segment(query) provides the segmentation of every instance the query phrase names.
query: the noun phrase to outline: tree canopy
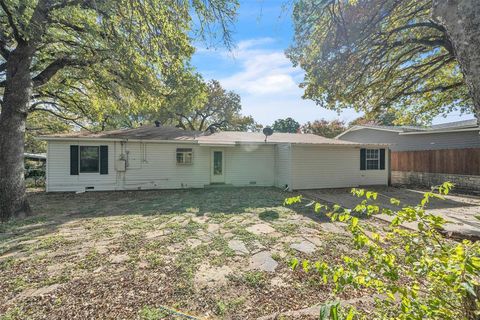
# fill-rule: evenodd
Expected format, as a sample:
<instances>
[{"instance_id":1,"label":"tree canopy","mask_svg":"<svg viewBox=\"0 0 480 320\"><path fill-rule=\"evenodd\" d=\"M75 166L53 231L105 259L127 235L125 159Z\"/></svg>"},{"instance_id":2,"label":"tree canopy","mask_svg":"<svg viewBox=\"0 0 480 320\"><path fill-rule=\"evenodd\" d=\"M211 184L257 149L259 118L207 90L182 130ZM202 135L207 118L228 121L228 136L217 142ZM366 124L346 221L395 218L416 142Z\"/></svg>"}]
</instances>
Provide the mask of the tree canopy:
<instances>
[{"instance_id":1,"label":"tree canopy","mask_svg":"<svg viewBox=\"0 0 480 320\"><path fill-rule=\"evenodd\" d=\"M196 130L201 131L210 130L251 131L255 131L260 127L251 116L243 116L241 113L241 100L239 95L232 91L225 90L218 81L214 80L204 83L200 76L190 79L188 85L182 85L177 93L167 100L165 108L161 109L158 115L158 120L163 123L176 125L178 127L188 130Z\"/></svg>"},{"instance_id":2,"label":"tree canopy","mask_svg":"<svg viewBox=\"0 0 480 320\"><path fill-rule=\"evenodd\" d=\"M276 120L271 127L274 131L278 132L287 133L295 133L299 132L300 128L300 123L299 123L290 117L288 117L288 118Z\"/></svg>"},{"instance_id":3,"label":"tree canopy","mask_svg":"<svg viewBox=\"0 0 480 320\"><path fill-rule=\"evenodd\" d=\"M188 62L194 51L192 39L221 39L228 47L231 43L229 28L235 17L238 4L236 0L153 0L149 1L127 0L39 0L35 1L19 0L0 0L0 93L1 99L0 132L0 217L3 221L15 214L19 215L28 214L30 210L26 199L23 172L24 133L27 116L33 112L45 112L70 121L77 121L80 116L88 116L101 126L106 123L105 118L137 106L136 100L148 106L150 101L162 101L169 92L168 81L189 72Z\"/></svg>"},{"instance_id":4,"label":"tree canopy","mask_svg":"<svg viewBox=\"0 0 480 320\"><path fill-rule=\"evenodd\" d=\"M397 112L399 122L411 122L413 118L420 122L429 122L434 116L446 113L454 109L468 112L472 110L472 102L457 61L451 40L445 28L431 18L432 0L366 0L360 1L326 0L300 0L295 4L293 17L295 26L295 44L286 52L292 62L306 71L305 79L301 86L305 88L304 97L313 100L321 106L335 110L353 107L358 111L374 114L385 111Z\"/></svg>"},{"instance_id":5,"label":"tree canopy","mask_svg":"<svg viewBox=\"0 0 480 320\"><path fill-rule=\"evenodd\" d=\"M331 121L323 119L319 119L321 120L316 120L312 122L308 122L301 126L301 131L304 133L309 133L318 135L329 138L333 138L340 134L346 130L345 122L336 119Z\"/></svg>"},{"instance_id":6,"label":"tree canopy","mask_svg":"<svg viewBox=\"0 0 480 320\"><path fill-rule=\"evenodd\" d=\"M17 46L30 44L34 53L30 69L33 86L28 112L45 111L73 121L81 117L100 122L98 108L103 116L131 109L133 96L144 100L148 98L161 99L169 92L165 80L187 71L185 64L194 52L189 35L192 31L203 35L208 25L216 21L227 31L228 23L234 16L235 2L171 1L75 1L8 1L2 0L0 43L3 51L0 60L0 80L0 87L6 87L7 58ZM195 29L194 18L198 23Z\"/></svg>"}]
</instances>

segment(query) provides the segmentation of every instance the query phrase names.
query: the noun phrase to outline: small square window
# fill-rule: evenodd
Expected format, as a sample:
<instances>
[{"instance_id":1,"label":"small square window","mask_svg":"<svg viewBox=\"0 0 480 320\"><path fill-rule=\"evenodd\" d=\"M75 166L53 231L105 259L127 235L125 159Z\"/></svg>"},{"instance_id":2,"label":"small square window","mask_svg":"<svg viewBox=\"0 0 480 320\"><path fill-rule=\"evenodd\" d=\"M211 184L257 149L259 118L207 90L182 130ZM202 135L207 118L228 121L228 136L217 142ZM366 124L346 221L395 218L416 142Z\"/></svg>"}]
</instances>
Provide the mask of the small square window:
<instances>
[{"instance_id":1,"label":"small square window","mask_svg":"<svg viewBox=\"0 0 480 320\"><path fill-rule=\"evenodd\" d=\"M192 164L193 162L193 150L190 148L177 148L176 153L176 163L179 164Z\"/></svg>"}]
</instances>

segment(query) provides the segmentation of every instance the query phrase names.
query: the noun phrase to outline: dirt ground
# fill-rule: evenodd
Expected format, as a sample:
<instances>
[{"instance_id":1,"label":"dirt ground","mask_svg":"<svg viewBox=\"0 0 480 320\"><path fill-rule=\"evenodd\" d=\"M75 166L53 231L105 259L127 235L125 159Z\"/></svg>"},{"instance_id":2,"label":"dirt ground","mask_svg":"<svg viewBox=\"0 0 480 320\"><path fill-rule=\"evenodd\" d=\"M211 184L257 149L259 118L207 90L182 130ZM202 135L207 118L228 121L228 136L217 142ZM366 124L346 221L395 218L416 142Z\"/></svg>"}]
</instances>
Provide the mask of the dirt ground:
<instances>
[{"instance_id":1,"label":"dirt ground","mask_svg":"<svg viewBox=\"0 0 480 320\"><path fill-rule=\"evenodd\" d=\"M445 226L445 230L450 233L454 233L464 237L480 238L480 196L476 195L471 195L455 193L445 196L445 200L433 199L428 206L427 212L441 216L449 222ZM378 192L379 196L376 202L382 207L389 208L395 210L399 208L390 204L390 198L395 198L401 201L401 205L409 205L413 206L418 204L422 198L422 193L428 190L419 190L396 187L373 187L368 189ZM305 195L320 202L336 203L348 208L352 208L358 203L358 199L351 196L350 189L323 189L319 190L309 190L304 192ZM381 215L376 217L389 221L392 217ZM407 225L406 226L415 229L415 225Z\"/></svg>"},{"instance_id":2,"label":"dirt ground","mask_svg":"<svg viewBox=\"0 0 480 320\"><path fill-rule=\"evenodd\" d=\"M293 195L273 188L232 188L196 190L122 192L105 192L78 194L47 194L40 192L30 193L30 202L37 215L33 217L0 225L0 313L7 319L185 319L182 315L171 316L170 311L175 310L203 319L273 319L286 311L289 319L317 319L319 310L318 304L334 299L332 287L301 271L292 271L289 264L293 257L332 262L340 261L342 254L355 254L344 226L315 215L310 207L300 205L286 208L282 205L285 198ZM360 290L351 290L337 298L347 301L356 301L360 298L364 305L372 302L368 292ZM375 228L382 227L376 222L372 222Z\"/></svg>"},{"instance_id":3,"label":"dirt ground","mask_svg":"<svg viewBox=\"0 0 480 320\"><path fill-rule=\"evenodd\" d=\"M326 285L312 274L290 270L291 258L338 263L344 255L356 256L349 235L342 224L329 222L327 218L315 214L304 203L289 207L282 206L284 198L296 195L271 188L216 188L201 190L111 192L48 194L41 192L30 193L29 198L36 216L0 225L0 314L6 319L188 319L179 313L172 315L172 309L199 319L318 319L319 304L337 299L366 308L372 305L371 291L353 289L338 296L334 295L331 285ZM461 221L460 213L471 216L470 210L479 210L479 198L452 196L431 210L446 210ZM347 206L357 204L358 199L338 190L309 191L304 194ZM391 188L379 191L386 196L394 195L401 200L418 202L422 195L415 191ZM363 221L377 231L387 224L379 220Z\"/></svg>"}]
</instances>

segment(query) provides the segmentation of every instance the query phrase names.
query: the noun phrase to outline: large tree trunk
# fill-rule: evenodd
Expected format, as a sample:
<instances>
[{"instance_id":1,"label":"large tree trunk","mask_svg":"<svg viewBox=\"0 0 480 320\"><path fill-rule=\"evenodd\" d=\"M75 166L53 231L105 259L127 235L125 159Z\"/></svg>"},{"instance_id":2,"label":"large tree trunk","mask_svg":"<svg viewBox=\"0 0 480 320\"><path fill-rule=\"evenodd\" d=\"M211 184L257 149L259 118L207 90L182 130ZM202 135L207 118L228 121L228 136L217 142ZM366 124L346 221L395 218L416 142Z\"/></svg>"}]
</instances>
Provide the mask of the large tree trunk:
<instances>
[{"instance_id":1,"label":"large tree trunk","mask_svg":"<svg viewBox=\"0 0 480 320\"><path fill-rule=\"evenodd\" d=\"M5 221L14 216L24 216L30 214L30 208L26 199L24 175L24 164L23 160L25 124L28 112L28 108L33 86L30 73L30 68L34 51L35 50L25 44L19 44L15 50L11 52L7 62L6 85L3 97L2 108L0 118L0 220Z\"/></svg>"},{"instance_id":2,"label":"large tree trunk","mask_svg":"<svg viewBox=\"0 0 480 320\"><path fill-rule=\"evenodd\" d=\"M475 116L480 125L480 0L433 0L433 4L432 17L446 29L448 37L453 45L454 53L463 73L468 89L473 100Z\"/></svg>"}]
</instances>

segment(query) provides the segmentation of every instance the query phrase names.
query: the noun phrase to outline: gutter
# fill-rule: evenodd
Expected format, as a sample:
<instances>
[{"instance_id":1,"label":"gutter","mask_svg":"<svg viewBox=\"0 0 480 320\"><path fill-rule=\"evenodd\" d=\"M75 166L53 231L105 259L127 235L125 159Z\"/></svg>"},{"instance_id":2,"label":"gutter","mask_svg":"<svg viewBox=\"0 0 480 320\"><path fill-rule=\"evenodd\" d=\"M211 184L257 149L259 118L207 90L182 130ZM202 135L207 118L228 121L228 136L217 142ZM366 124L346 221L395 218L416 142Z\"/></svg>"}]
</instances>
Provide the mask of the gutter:
<instances>
[{"instance_id":1,"label":"gutter","mask_svg":"<svg viewBox=\"0 0 480 320\"><path fill-rule=\"evenodd\" d=\"M434 130L426 131L402 132L398 134L400 135L409 135L426 134L445 133L463 132L476 131L480 131L480 127L476 127L474 128L460 129L452 130L454 129L446 130Z\"/></svg>"}]
</instances>

